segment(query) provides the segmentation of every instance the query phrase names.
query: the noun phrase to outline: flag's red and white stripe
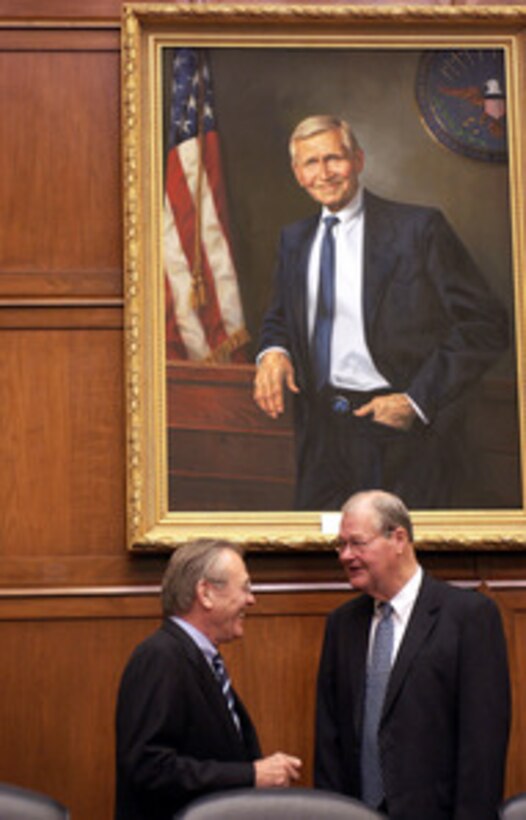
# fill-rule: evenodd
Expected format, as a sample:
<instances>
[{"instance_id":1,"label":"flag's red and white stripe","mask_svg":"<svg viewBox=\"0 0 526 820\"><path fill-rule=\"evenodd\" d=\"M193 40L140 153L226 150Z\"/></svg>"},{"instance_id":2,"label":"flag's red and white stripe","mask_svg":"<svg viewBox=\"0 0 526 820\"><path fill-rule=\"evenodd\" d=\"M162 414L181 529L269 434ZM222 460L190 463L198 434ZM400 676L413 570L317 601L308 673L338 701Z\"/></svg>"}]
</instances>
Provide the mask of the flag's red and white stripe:
<instances>
[{"instance_id":1,"label":"flag's red and white stripe","mask_svg":"<svg viewBox=\"0 0 526 820\"><path fill-rule=\"evenodd\" d=\"M201 147L197 137L188 139L171 149L168 158L164 212L164 267L166 280L167 358L206 361L232 361L245 359L243 348L248 340L229 238L223 185L221 174L217 131L209 131L202 139ZM200 272L204 281L204 298L196 305L196 267ZM196 253L197 239L200 247Z\"/></svg>"}]
</instances>

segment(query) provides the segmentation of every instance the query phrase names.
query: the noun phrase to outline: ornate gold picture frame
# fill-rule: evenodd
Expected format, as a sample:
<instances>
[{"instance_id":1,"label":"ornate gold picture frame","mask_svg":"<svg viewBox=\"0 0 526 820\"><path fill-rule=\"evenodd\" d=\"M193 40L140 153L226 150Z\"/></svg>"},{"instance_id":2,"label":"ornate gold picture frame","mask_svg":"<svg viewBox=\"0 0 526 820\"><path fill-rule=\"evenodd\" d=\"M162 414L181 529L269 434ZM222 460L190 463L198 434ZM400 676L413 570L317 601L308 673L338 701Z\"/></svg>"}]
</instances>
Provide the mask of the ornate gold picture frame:
<instances>
[{"instance_id":1,"label":"ornate gold picture frame","mask_svg":"<svg viewBox=\"0 0 526 820\"><path fill-rule=\"evenodd\" d=\"M366 181L386 197L439 207L449 218L510 312L511 348L477 385L466 420L476 449L471 476L481 500L470 506L471 486L467 480L459 497L468 501L452 509L414 511L418 545L424 549L522 549L526 542L524 439L525 240L524 175L526 132L524 105L526 66L526 9L519 7L362 7L179 5L128 4L123 10L123 139L126 320L128 545L134 552L171 548L194 536L225 536L258 550L328 549L337 524L336 512L293 511L294 458L291 408L276 424L264 417L251 398L258 330L270 290L279 227L313 211L296 186L288 162L286 142L298 119L328 107L351 119L367 146ZM187 195L190 183L167 170L173 65L178 52L204 53L214 83L216 124L221 140L225 209L229 215L227 243L233 258L236 293L229 292L230 328L202 355L178 356L179 328L169 326L167 316L178 296L167 287L166 215L164 203L169 183L173 202ZM436 105L432 57L437 56L440 94L442 68L493 58L503 61L505 86L492 75L485 100L461 72ZM193 266L185 296L206 313L206 290ZM201 224L208 214L199 172L191 195ZM466 152L457 137L460 126L473 128ZM492 138L501 135L505 110L505 154L493 147ZM480 119L489 130L486 142L480 137ZM207 89L201 91L203 112L208 104ZM461 105L473 105L472 116Z\"/></svg>"}]
</instances>

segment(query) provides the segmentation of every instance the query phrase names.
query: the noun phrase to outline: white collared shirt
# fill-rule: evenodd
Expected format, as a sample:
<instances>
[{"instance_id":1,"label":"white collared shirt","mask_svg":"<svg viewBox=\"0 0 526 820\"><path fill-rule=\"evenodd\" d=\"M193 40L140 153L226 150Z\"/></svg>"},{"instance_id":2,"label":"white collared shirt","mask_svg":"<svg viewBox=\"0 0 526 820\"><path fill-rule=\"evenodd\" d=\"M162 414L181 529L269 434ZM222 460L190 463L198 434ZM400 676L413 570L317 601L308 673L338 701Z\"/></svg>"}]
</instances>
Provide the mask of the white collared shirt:
<instances>
[{"instance_id":1,"label":"white collared shirt","mask_svg":"<svg viewBox=\"0 0 526 820\"><path fill-rule=\"evenodd\" d=\"M364 323L363 298L363 256L364 232L363 189L359 188L351 202L337 213L323 208L310 253L308 268L308 327L310 340L314 327L319 285L321 244L325 229L323 218L329 215L337 217L340 221L333 229L336 265L335 276L335 308L332 332L330 384L350 390L369 391L390 386L375 366L366 341Z\"/></svg>"},{"instance_id":2,"label":"white collared shirt","mask_svg":"<svg viewBox=\"0 0 526 820\"><path fill-rule=\"evenodd\" d=\"M393 609L393 651L391 661L391 667L393 666L401 643L404 635L419 592L423 576L423 570L419 564L417 569L411 578L393 598L389 602ZM376 629L380 619L380 615L377 606L379 602L375 602L375 613L372 620L369 638L369 645L368 654L370 655Z\"/></svg>"},{"instance_id":3,"label":"white collared shirt","mask_svg":"<svg viewBox=\"0 0 526 820\"><path fill-rule=\"evenodd\" d=\"M333 227L336 265L335 308L332 332L330 382L333 387L364 392L392 387L376 367L366 341L363 304L364 260L364 222L363 189L361 185L354 197L347 206L335 213L323 207L309 257L307 280L307 316L309 340L311 339L314 327L318 295L321 243L325 229L323 218L328 215L337 216L341 223ZM290 352L278 346L271 346L261 351L255 360L258 366L266 353L278 349L290 356ZM420 419L427 424L428 419L416 402L406 393L408 399Z\"/></svg>"},{"instance_id":4,"label":"white collared shirt","mask_svg":"<svg viewBox=\"0 0 526 820\"><path fill-rule=\"evenodd\" d=\"M213 657L217 654L218 650L205 634L203 633L194 626L184 619L176 616L171 616L170 619L182 629L194 642L203 654L213 672Z\"/></svg>"}]
</instances>

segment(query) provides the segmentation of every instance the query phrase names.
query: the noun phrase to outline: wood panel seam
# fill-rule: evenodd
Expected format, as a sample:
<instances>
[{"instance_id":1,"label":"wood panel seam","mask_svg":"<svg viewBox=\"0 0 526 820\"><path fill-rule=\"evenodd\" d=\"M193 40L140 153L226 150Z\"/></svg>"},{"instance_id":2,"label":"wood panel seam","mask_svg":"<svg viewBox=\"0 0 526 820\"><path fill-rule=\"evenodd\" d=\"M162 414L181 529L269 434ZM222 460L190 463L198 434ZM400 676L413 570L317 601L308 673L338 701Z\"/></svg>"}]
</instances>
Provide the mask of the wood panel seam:
<instances>
[{"instance_id":1,"label":"wood panel seam","mask_svg":"<svg viewBox=\"0 0 526 820\"><path fill-rule=\"evenodd\" d=\"M0 589L0 599L88 597L130 597L157 596L160 592L160 585L145 585L139 586L131 585L129 586L63 587L33 588L8 588ZM254 583L252 587L255 594L295 593L312 592L339 592L352 591L347 583L343 582L290 582ZM483 585L488 589L499 590L507 590L526 589L526 579L488 580L484 579L466 580L447 580L454 586L469 589L475 589Z\"/></svg>"}]
</instances>

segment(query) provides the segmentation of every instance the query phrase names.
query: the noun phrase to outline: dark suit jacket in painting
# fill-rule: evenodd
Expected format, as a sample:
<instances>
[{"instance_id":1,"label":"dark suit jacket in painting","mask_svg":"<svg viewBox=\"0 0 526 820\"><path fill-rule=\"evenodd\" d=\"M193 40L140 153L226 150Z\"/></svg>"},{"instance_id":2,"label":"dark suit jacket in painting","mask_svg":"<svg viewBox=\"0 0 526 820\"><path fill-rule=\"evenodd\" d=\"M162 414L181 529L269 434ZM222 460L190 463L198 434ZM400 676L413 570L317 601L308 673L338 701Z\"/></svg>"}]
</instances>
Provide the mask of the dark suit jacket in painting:
<instances>
[{"instance_id":1,"label":"dark suit jacket in painting","mask_svg":"<svg viewBox=\"0 0 526 820\"><path fill-rule=\"evenodd\" d=\"M469 388L508 346L508 329L506 312L489 288L466 250L441 213L433 208L409 205L385 200L364 191L364 241L363 310L366 340L375 365L394 391L408 393L427 417L434 432L447 432L455 421L457 405ZM286 227L282 232L273 300L263 323L260 350L277 345L288 349L293 362L300 393L295 399L295 419L297 436L299 477L313 433L323 422L312 418L317 403L312 379L308 335L306 298L308 261L319 218L315 216ZM361 487L349 487L352 493Z\"/></svg>"},{"instance_id":2,"label":"dark suit jacket in painting","mask_svg":"<svg viewBox=\"0 0 526 820\"><path fill-rule=\"evenodd\" d=\"M116 820L171 820L175 812L192 800L210 791L254 785L253 761L261 755L254 727L241 701L236 696L236 708L241 721L243 737L237 732L220 688L202 653L190 638L173 621L167 620L159 630L138 646L132 655L124 672L119 691L116 722L117 740L117 775Z\"/></svg>"},{"instance_id":3,"label":"dark suit jacket in painting","mask_svg":"<svg viewBox=\"0 0 526 820\"><path fill-rule=\"evenodd\" d=\"M481 593L459 589L425 576L390 676L379 731L380 751L390 820L495 820L502 792L510 718L510 699L506 648L497 605ZM364 594L334 611L328 620L318 679L315 786L360 798L360 742L369 629L373 611L373 600Z\"/></svg>"}]
</instances>

